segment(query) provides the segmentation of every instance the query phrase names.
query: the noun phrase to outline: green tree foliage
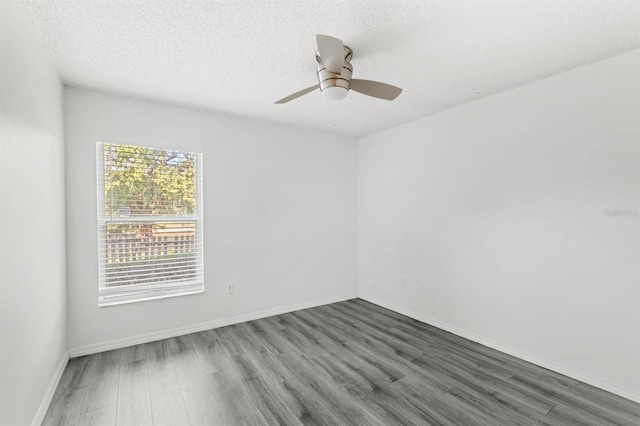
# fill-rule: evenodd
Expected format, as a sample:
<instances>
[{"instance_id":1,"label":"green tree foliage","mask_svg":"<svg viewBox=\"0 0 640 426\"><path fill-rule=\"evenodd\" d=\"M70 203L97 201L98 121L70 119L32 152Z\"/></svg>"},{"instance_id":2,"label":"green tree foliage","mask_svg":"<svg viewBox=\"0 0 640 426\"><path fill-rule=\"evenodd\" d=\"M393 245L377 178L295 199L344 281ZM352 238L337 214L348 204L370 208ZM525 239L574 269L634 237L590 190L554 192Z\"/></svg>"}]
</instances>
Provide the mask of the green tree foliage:
<instances>
[{"instance_id":1,"label":"green tree foliage","mask_svg":"<svg viewBox=\"0 0 640 426\"><path fill-rule=\"evenodd\" d=\"M181 151L166 150L126 145L111 144L105 143L104 147L105 163L105 203L107 216L172 215L190 215L195 213L196 158L194 154Z\"/></svg>"}]
</instances>

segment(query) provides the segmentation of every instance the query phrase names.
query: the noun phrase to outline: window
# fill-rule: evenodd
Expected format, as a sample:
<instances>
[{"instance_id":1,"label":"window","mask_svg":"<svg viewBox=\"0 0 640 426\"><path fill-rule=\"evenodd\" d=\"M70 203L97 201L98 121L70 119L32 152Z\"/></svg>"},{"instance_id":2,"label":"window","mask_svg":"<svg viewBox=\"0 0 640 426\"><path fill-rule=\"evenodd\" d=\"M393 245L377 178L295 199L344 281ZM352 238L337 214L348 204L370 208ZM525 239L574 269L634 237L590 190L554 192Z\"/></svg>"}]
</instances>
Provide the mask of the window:
<instances>
[{"instance_id":1,"label":"window","mask_svg":"<svg viewBox=\"0 0 640 426\"><path fill-rule=\"evenodd\" d=\"M182 151L97 142L97 157L99 305L104 306L203 292L202 158L202 154Z\"/></svg>"}]
</instances>

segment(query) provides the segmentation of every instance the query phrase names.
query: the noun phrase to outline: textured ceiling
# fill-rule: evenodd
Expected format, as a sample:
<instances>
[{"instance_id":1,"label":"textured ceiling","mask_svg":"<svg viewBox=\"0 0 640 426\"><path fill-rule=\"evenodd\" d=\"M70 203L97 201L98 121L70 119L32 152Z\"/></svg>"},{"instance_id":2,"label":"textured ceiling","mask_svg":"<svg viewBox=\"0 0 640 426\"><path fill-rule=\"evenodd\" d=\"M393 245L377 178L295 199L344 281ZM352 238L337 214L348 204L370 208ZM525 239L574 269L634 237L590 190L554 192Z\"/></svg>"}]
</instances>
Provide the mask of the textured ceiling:
<instances>
[{"instance_id":1,"label":"textured ceiling","mask_svg":"<svg viewBox=\"0 0 640 426\"><path fill-rule=\"evenodd\" d=\"M242 0L21 0L66 84L75 86L327 130L354 136L367 134L597 60L640 47L640 2L636 0L463 1L403 0L392 1ZM315 83L315 35L319 33L339 37L354 50L354 77L382 81L404 88L404 92L393 102L378 100L353 92L343 101L327 101L317 91L284 105L273 105L276 100Z\"/></svg>"}]
</instances>

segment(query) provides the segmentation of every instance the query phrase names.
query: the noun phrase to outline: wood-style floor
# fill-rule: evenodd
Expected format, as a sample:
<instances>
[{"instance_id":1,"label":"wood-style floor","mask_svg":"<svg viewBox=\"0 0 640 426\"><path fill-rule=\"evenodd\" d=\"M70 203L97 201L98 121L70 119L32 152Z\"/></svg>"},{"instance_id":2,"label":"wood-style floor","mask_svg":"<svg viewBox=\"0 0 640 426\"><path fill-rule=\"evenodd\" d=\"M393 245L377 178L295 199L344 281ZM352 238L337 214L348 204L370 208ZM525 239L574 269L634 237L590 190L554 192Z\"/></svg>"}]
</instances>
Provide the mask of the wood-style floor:
<instances>
[{"instance_id":1,"label":"wood-style floor","mask_svg":"<svg viewBox=\"0 0 640 426\"><path fill-rule=\"evenodd\" d=\"M46 416L44 425L168 425L316 425L419 425L522 425L527 424L640 425L640 405L585 384L467 340L361 300L348 301L70 360Z\"/></svg>"}]
</instances>

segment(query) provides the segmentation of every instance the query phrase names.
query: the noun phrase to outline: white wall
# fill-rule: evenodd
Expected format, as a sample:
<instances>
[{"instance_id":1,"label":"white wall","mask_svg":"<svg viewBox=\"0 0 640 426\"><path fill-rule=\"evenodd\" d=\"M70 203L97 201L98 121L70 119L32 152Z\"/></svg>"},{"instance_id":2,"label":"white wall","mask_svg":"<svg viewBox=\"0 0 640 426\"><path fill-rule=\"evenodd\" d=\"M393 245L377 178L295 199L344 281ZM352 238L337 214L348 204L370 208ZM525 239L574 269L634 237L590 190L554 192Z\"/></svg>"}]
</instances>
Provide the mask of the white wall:
<instances>
[{"instance_id":1,"label":"white wall","mask_svg":"<svg viewBox=\"0 0 640 426\"><path fill-rule=\"evenodd\" d=\"M0 144L3 159L0 171L0 425L27 425L33 421L61 362L66 355L65 326L65 263L63 131L62 83L45 53L38 36L17 0L2 0L0 4Z\"/></svg>"},{"instance_id":2,"label":"white wall","mask_svg":"<svg viewBox=\"0 0 640 426\"><path fill-rule=\"evenodd\" d=\"M357 145L355 140L332 134L280 125L65 87L65 102L68 280L68 340L72 353L85 352L102 343L168 331L178 328L305 303L355 296L357 289ZM95 141L178 148L204 153L205 294L98 308ZM226 282L234 282L235 294L226 295Z\"/></svg>"},{"instance_id":3,"label":"white wall","mask_svg":"<svg viewBox=\"0 0 640 426\"><path fill-rule=\"evenodd\" d=\"M640 204L640 51L634 51L360 139L359 147L359 289L361 296L379 301L449 329L636 399L640 398L640 217L605 218L605 209L624 209L636 214ZM407 278L407 287L401 286L401 277Z\"/></svg>"}]
</instances>

